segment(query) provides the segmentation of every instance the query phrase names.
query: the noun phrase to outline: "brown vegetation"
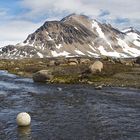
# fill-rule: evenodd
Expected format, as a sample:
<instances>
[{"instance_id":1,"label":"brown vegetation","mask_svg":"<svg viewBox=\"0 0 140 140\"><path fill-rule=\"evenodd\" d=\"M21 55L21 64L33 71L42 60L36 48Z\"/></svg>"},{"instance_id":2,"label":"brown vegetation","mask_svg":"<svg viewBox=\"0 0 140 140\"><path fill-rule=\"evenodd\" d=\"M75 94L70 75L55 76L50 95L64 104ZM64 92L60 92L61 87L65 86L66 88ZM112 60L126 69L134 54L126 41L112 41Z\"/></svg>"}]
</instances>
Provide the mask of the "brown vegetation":
<instances>
[{"instance_id":1,"label":"brown vegetation","mask_svg":"<svg viewBox=\"0 0 140 140\"><path fill-rule=\"evenodd\" d=\"M140 66L138 65L125 65L121 63L118 61L112 61L104 60L100 60L103 64L103 68L101 72L91 73L89 67L89 66L97 60L93 59L89 59L89 64L87 60L86 63L81 63L80 59L79 57L77 61L74 61L78 64L73 65L69 65L70 60L62 58L60 59L32 59L12 60L0 60L0 69L10 71L8 72L27 77L32 77L33 74L41 70L48 70L53 74L53 78L48 82L53 83L65 83L69 84L78 83L83 83L88 84L99 85L101 84L107 86L125 86L140 87L140 78L138 78L140 75Z\"/></svg>"}]
</instances>

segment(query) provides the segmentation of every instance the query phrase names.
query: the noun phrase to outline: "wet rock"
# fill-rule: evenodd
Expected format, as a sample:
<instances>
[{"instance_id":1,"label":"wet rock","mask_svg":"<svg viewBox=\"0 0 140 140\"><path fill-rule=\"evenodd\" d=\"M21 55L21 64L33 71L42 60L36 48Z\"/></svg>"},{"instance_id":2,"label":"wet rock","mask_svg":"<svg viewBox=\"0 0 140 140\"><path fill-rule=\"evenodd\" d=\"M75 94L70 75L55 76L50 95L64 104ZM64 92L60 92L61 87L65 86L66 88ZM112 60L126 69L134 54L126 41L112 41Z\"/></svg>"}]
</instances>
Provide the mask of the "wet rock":
<instances>
[{"instance_id":1,"label":"wet rock","mask_svg":"<svg viewBox=\"0 0 140 140\"><path fill-rule=\"evenodd\" d=\"M58 87L57 89L58 91L62 91L62 88Z\"/></svg>"},{"instance_id":2,"label":"wet rock","mask_svg":"<svg viewBox=\"0 0 140 140\"><path fill-rule=\"evenodd\" d=\"M52 80L53 76L52 72L49 70L42 70L40 71L39 71L34 74L33 75L33 81L36 82L46 82Z\"/></svg>"}]
</instances>

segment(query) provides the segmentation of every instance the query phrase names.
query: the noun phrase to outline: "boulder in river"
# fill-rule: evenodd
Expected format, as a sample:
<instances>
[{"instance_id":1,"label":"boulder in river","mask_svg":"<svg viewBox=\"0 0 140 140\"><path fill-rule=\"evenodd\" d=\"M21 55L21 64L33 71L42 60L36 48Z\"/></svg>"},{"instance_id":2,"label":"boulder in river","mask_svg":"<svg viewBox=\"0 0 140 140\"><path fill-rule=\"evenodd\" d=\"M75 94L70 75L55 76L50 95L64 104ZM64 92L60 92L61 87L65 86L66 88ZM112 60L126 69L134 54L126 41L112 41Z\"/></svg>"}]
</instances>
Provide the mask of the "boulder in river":
<instances>
[{"instance_id":1,"label":"boulder in river","mask_svg":"<svg viewBox=\"0 0 140 140\"><path fill-rule=\"evenodd\" d=\"M53 75L51 71L49 70L41 70L33 74L33 78L34 82L45 82L50 81L53 77Z\"/></svg>"}]
</instances>

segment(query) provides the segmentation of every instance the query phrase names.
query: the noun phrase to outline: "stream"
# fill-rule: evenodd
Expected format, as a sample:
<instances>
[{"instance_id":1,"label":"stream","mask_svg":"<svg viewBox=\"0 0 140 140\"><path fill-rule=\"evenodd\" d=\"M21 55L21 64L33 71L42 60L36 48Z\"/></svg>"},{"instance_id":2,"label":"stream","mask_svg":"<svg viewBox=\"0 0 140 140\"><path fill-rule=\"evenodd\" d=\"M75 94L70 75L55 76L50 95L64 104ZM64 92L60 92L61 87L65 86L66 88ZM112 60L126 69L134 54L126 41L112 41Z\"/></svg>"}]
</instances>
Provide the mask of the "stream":
<instances>
[{"instance_id":1,"label":"stream","mask_svg":"<svg viewBox=\"0 0 140 140\"><path fill-rule=\"evenodd\" d=\"M140 140L140 89L128 88L109 87L105 87L101 90L95 90L93 86L89 85L70 85L48 84L34 83L31 79L27 78L23 78L9 73L5 71L0 71L0 140ZM16 115L21 112L27 112L31 115L32 121L30 126L26 127L18 127L16 124Z\"/></svg>"}]
</instances>

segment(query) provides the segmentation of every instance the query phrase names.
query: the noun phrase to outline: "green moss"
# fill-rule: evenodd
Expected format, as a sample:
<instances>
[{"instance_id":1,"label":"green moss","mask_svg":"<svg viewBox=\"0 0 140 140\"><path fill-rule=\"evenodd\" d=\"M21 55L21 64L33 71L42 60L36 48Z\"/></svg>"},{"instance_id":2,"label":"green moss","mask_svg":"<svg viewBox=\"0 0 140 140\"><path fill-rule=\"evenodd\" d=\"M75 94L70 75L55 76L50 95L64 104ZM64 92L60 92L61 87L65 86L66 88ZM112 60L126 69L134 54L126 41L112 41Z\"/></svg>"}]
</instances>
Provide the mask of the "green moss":
<instances>
[{"instance_id":1,"label":"green moss","mask_svg":"<svg viewBox=\"0 0 140 140\"><path fill-rule=\"evenodd\" d=\"M75 76L65 75L61 76L55 76L53 80L52 79L51 83L55 83L68 84L72 84L79 83L79 78Z\"/></svg>"}]
</instances>

